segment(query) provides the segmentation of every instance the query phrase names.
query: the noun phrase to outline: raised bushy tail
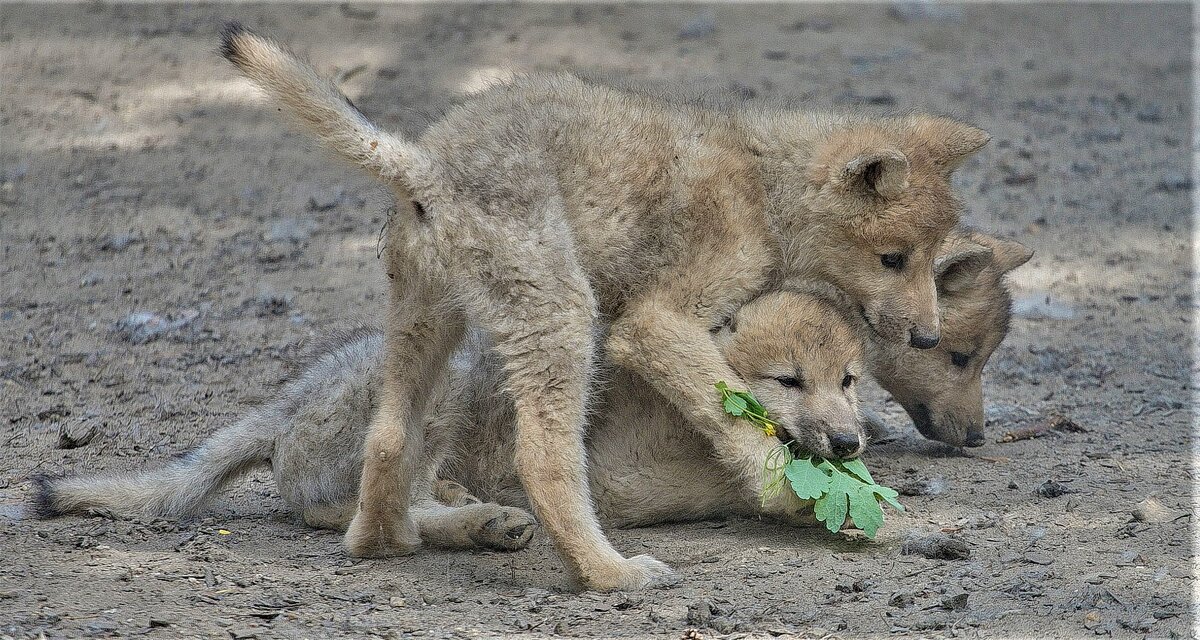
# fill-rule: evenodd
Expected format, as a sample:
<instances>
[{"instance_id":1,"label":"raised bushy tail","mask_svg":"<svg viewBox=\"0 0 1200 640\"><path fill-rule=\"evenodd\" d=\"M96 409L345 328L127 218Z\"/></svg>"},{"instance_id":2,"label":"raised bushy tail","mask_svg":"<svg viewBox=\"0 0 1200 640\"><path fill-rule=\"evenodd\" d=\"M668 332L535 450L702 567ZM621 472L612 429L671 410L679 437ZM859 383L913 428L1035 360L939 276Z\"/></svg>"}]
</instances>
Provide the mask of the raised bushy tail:
<instances>
[{"instance_id":1,"label":"raised bushy tail","mask_svg":"<svg viewBox=\"0 0 1200 640\"><path fill-rule=\"evenodd\" d=\"M96 513L119 516L150 516L177 518L197 514L223 486L260 465L269 463L275 448L275 433L279 424L269 411L256 411L236 423L218 431L196 449L152 470L55 477L45 476L35 478L33 511L36 517L49 518L69 514Z\"/></svg>"},{"instance_id":2,"label":"raised bushy tail","mask_svg":"<svg viewBox=\"0 0 1200 640\"><path fill-rule=\"evenodd\" d=\"M255 34L238 23L228 23L222 31L220 53L264 91L289 115L311 132L325 145L378 177L410 194L421 192L434 183L434 169L427 155L416 146L378 128L329 80L321 76L307 63L272 40Z\"/></svg>"}]
</instances>

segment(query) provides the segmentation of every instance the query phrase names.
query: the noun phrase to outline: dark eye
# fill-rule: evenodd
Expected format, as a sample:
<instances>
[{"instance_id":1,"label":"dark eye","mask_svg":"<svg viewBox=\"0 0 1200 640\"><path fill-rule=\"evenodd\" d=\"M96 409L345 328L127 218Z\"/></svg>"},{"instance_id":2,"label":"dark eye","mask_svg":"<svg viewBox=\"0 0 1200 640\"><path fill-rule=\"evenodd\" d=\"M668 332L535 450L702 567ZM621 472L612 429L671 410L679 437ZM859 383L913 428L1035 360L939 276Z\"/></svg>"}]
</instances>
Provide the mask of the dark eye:
<instances>
[{"instance_id":1,"label":"dark eye","mask_svg":"<svg viewBox=\"0 0 1200 640\"><path fill-rule=\"evenodd\" d=\"M785 387L792 388L798 388L802 386L801 382L798 378L794 377L778 377L774 379L780 384Z\"/></svg>"},{"instance_id":2,"label":"dark eye","mask_svg":"<svg viewBox=\"0 0 1200 640\"><path fill-rule=\"evenodd\" d=\"M951 356L952 364L963 369L968 365L970 358L969 354L958 352L951 352Z\"/></svg>"},{"instance_id":3,"label":"dark eye","mask_svg":"<svg viewBox=\"0 0 1200 640\"><path fill-rule=\"evenodd\" d=\"M843 377L842 383L842 389L848 389L855 382L856 378L852 374L848 374Z\"/></svg>"},{"instance_id":4,"label":"dark eye","mask_svg":"<svg viewBox=\"0 0 1200 640\"><path fill-rule=\"evenodd\" d=\"M904 269L906 262L906 258L904 254L900 253L889 253L880 256L880 260L883 267L893 270L899 271Z\"/></svg>"}]
</instances>

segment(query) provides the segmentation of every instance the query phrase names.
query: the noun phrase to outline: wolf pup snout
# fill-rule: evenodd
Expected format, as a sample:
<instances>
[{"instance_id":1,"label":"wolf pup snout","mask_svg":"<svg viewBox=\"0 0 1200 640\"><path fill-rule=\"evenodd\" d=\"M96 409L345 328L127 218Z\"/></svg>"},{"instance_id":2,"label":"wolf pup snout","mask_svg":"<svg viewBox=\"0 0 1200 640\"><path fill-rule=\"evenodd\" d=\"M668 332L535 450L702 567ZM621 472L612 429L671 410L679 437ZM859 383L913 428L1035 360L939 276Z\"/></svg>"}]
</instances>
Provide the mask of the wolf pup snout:
<instances>
[{"instance_id":1,"label":"wolf pup snout","mask_svg":"<svg viewBox=\"0 0 1200 640\"><path fill-rule=\"evenodd\" d=\"M830 446L835 458L843 459L850 458L857 456L860 451L862 440L858 433L842 433L829 435Z\"/></svg>"}]
</instances>

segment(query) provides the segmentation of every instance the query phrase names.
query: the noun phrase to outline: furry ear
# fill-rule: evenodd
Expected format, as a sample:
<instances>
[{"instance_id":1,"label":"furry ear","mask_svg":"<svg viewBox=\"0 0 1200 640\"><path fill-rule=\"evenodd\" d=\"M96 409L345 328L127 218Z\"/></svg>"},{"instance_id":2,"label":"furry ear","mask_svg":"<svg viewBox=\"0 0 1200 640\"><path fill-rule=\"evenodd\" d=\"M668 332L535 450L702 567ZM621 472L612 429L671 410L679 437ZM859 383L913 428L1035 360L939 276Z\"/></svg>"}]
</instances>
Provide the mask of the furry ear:
<instances>
[{"instance_id":1,"label":"furry ear","mask_svg":"<svg viewBox=\"0 0 1200 640\"><path fill-rule=\"evenodd\" d=\"M921 140L924 147L928 148L937 163L951 171L959 166L972 154L988 143L992 137L986 131L965 123L949 118L933 116L920 116L916 124L916 134Z\"/></svg>"},{"instance_id":2,"label":"furry ear","mask_svg":"<svg viewBox=\"0 0 1200 640\"><path fill-rule=\"evenodd\" d=\"M858 154L841 166L833 168L832 182L843 189L851 192L872 194L887 199L895 198L907 188L910 167L908 159L903 153L894 149L886 148L868 151Z\"/></svg>"},{"instance_id":3,"label":"furry ear","mask_svg":"<svg viewBox=\"0 0 1200 640\"><path fill-rule=\"evenodd\" d=\"M934 272L935 282L939 292L950 294L964 290L974 284L979 273L993 262L993 249L969 240L956 241L950 250L936 257L934 261Z\"/></svg>"},{"instance_id":4,"label":"furry ear","mask_svg":"<svg viewBox=\"0 0 1200 640\"><path fill-rule=\"evenodd\" d=\"M1033 251L1017 241L997 238L990 238L990 243L994 255L993 263L1001 274L1007 273L1024 264L1032 258Z\"/></svg>"}]
</instances>

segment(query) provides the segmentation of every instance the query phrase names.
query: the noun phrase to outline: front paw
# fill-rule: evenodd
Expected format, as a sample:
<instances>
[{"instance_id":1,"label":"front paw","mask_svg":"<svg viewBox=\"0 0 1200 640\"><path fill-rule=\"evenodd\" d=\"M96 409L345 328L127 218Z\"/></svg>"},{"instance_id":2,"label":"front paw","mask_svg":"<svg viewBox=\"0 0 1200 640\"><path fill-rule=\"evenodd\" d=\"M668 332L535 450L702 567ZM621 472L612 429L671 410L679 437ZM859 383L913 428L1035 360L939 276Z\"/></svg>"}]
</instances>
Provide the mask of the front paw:
<instances>
[{"instance_id":1,"label":"front paw","mask_svg":"<svg viewBox=\"0 0 1200 640\"><path fill-rule=\"evenodd\" d=\"M359 510L348 527L344 539L344 544L349 555L354 557L373 558L409 555L418 550L421 545L421 540L415 523L408 516L400 522L389 521L385 522L377 517Z\"/></svg>"},{"instance_id":2,"label":"front paw","mask_svg":"<svg viewBox=\"0 0 1200 640\"><path fill-rule=\"evenodd\" d=\"M667 586L679 582L679 577L669 566L648 555L638 555L603 567L581 577L580 581L584 589L598 591L630 591Z\"/></svg>"}]
</instances>

